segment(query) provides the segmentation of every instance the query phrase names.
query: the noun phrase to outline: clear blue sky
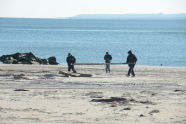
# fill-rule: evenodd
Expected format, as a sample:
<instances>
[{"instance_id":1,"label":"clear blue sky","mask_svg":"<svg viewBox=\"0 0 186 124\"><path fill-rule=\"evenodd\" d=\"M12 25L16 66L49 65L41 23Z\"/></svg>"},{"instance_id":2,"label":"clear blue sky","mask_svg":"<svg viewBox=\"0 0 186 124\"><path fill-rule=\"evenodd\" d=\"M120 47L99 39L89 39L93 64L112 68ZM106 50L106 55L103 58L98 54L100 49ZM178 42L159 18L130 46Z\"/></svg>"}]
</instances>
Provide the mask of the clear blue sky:
<instances>
[{"instance_id":1,"label":"clear blue sky","mask_svg":"<svg viewBox=\"0 0 186 124\"><path fill-rule=\"evenodd\" d=\"M186 13L186 0L0 0L0 17L18 17L45 18L66 17L70 17L75 15L84 14L114 14L143 13L163 13L167 14L178 13Z\"/></svg>"}]
</instances>

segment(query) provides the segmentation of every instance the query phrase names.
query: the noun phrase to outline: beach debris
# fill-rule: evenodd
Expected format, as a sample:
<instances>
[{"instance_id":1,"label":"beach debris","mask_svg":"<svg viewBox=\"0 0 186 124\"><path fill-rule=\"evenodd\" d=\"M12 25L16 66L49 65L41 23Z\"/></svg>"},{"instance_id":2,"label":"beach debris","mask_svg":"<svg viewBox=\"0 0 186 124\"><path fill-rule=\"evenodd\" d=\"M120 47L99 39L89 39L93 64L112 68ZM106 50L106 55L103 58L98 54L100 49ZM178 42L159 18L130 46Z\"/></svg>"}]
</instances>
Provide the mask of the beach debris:
<instances>
[{"instance_id":1,"label":"beach debris","mask_svg":"<svg viewBox=\"0 0 186 124\"><path fill-rule=\"evenodd\" d=\"M157 110L152 110L152 111L148 113L151 115L155 113L159 113L161 111Z\"/></svg>"},{"instance_id":2,"label":"beach debris","mask_svg":"<svg viewBox=\"0 0 186 124\"><path fill-rule=\"evenodd\" d=\"M7 77L12 76L12 74L0 74L0 77Z\"/></svg>"},{"instance_id":3,"label":"beach debris","mask_svg":"<svg viewBox=\"0 0 186 124\"><path fill-rule=\"evenodd\" d=\"M139 103L145 104L149 104L154 105L156 104L152 102L147 100L148 101L139 101Z\"/></svg>"},{"instance_id":4,"label":"beach debris","mask_svg":"<svg viewBox=\"0 0 186 124\"><path fill-rule=\"evenodd\" d=\"M146 117L142 114L140 114L139 117Z\"/></svg>"},{"instance_id":5,"label":"beach debris","mask_svg":"<svg viewBox=\"0 0 186 124\"><path fill-rule=\"evenodd\" d=\"M90 96L92 98L103 98L103 92L88 92L90 93L86 93L85 96Z\"/></svg>"},{"instance_id":6,"label":"beach debris","mask_svg":"<svg viewBox=\"0 0 186 124\"><path fill-rule=\"evenodd\" d=\"M110 108L111 107L117 107L117 104L111 104Z\"/></svg>"},{"instance_id":7,"label":"beach debris","mask_svg":"<svg viewBox=\"0 0 186 124\"><path fill-rule=\"evenodd\" d=\"M145 101L137 101L133 99L132 99L128 101L136 103L146 104L155 105L155 103L147 100Z\"/></svg>"},{"instance_id":8,"label":"beach debris","mask_svg":"<svg viewBox=\"0 0 186 124\"><path fill-rule=\"evenodd\" d=\"M174 92L180 92L181 91L182 92L184 90L175 89Z\"/></svg>"},{"instance_id":9,"label":"beach debris","mask_svg":"<svg viewBox=\"0 0 186 124\"><path fill-rule=\"evenodd\" d=\"M140 91L140 93L147 94L153 96L157 94L158 93L156 93L152 91L148 91L144 90L145 91Z\"/></svg>"},{"instance_id":10,"label":"beach debris","mask_svg":"<svg viewBox=\"0 0 186 124\"><path fill-rule=\"evenodd\" d=\"M156 93L152 93L151 96L157 95L156 94Z\"/></svg>"},{"instance_id":11,"label":"beach debris","mask_svg":"<svg viewBox=\"0 0 186 124\"><path fill-rule=\"evenodd\" d=\"M131 110L131 108L127 107L127 108L122 109L124 110Z\"/></svg>"},{"instance_id":12,"label":"beach debris","mask_svg":"<svg viewBox=\"0 0 186 124\"><path fill-rule=\"evenodd\" d=\"M26 76L23 74L18 74L20 75L13 75L13 78L16 79L28 79L22 76Z\"/></svg>"},{"instance_id":13,"label":"beach debris","mask_svg":"<svg viewBox=\"0 0 186 124\"><path fill-rule=\"evenodd\" d=\"M84 115L86 113L80 112L78 112L74 114L78 115Z\"/></svg>"},{"instance_id":14,"label":"beach debris","mask_svg":"<svg viewBox=\"0 0 186 124\"><path fill-rule=\"evenodd\" d=\"M59 74L61 74L65 76L66 77L92 77L92 75L91 74L77 73L73 73L69 72L59 71Z\"/></svg>"},{"instance_id":15,"label":"beach debris","mask_svg":"<svg viewBox=\"0 0 186 124\"><path fill-rule=\"evenodd\" d=\"M37 57L31 52L27 53L18 53L6 55L2 55L0 58L0 61L4 63L5 64L46 64L57 65L58 63L56 62L56 58L54 56L50 57L47 59L42 59Z\"/></svg>"},{"instance_id":16,"label":"beach debris","mask_svg":"<svg viewBox=\"0 0 186 124\"><path fill-rule=\"evenodd\" d=\"M16 89L13 91L28 91L30 90L20 89Z\"/></svg>"},{"instance_id":17,"label":"beach debris","mask_svg":"<svg viewBox=\"0 0 186 124\"><path fill-rule=\"evenodd\" d=\"M108 99L92 99L91 102L102 102L109 103L113 102L126 103L128 102L126 98L116 97L112 97Z\"/></svg>"},{"instance_id":18,"label":"beach debris","mask_svg":"<svg viewBox=\"0 0 186 124\"><path fill-rule=\"evenodd\" d=\"M127 100L126 98L120 97L111 97L107 99L101 99L103 98L97 99L92 99L91 102L97 102L108 103L112 103L112 102L116 103L120 103L124 104L125 102L125 104L130 102L137 103L146 104L155 105L155 103L147 100L145 101L137 101L133 99Z\"/></svg>"}]
</instances>

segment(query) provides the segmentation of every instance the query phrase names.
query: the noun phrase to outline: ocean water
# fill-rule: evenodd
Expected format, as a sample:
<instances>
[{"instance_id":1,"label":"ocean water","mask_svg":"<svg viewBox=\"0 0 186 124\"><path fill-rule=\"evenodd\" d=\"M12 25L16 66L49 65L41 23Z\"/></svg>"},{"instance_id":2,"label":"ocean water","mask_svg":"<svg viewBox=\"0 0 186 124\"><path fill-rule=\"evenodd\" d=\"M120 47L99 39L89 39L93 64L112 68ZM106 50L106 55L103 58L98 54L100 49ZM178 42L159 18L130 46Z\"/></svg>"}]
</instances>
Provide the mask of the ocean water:
<instances>
[{"instance_id":1,"label":"ocean water","mask_svg":"<svg viewBox=\"0 0 186 124\"><path fill-rule=\"evenodd\" d=\"M128 50L132 50L135 55L137 56L138 60L137 64L142 65L154 65L173 66L186 67L186 20L117 20L100 20L56 19L35 19L13 18L0 18L0 56L4 54L12 54L18 52L33 52L37 56L43 58L47 58L51 56L56 56L58 62L62 64L66 63L66 57L69 52L73 54L76 58L78 63L81 62L97 62L99 63L104 62L103 57L107 51L111 54L113 58L112 62L125 62L126 60Z\"/></svg>"}]
</instances>

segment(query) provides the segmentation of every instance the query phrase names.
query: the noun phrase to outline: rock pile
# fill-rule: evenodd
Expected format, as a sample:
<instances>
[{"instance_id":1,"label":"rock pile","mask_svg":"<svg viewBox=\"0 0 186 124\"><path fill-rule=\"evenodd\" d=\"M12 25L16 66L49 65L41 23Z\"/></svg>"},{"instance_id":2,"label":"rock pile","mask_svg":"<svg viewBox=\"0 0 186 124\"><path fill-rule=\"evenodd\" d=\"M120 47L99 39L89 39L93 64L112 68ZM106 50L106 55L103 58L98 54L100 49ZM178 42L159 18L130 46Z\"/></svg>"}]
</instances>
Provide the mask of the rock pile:
<instances>
[{"instance_id":1,"label":"rock pile","mask_svg":"<svg viewBox=\"0 0 186 124\"><path fill-rule=\"evenodd\" d=\"M7 55L3 55L0 57L0 61L4 63L5 64L45 64L56 65L58 64L55 57L54 56L50 57L47 59L42 59L35 56L34 54L30 52L31 53L18 53Z\"/></svg>"}]
</instances>

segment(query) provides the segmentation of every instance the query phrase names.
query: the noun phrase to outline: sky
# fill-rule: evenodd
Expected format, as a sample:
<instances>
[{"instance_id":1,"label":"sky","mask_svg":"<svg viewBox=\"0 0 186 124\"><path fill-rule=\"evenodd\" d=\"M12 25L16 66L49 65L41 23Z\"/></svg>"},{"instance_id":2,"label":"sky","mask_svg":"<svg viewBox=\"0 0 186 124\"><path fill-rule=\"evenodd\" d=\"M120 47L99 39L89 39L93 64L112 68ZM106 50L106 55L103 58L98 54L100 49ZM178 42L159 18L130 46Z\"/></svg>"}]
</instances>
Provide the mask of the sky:
<instances>
[{"instance_id":1,"label":"sky","mask_svg":"<svg viewBox=\"0 0 186 124\"><path fill-rule=\"evenodd\" d=\"M36 18L55 18L66 17L70 17L81 14L147 14L160 13L167 14L186 13L186 0L0 0L0 17L15 17Z\"/></svg>"}]
</instances>

